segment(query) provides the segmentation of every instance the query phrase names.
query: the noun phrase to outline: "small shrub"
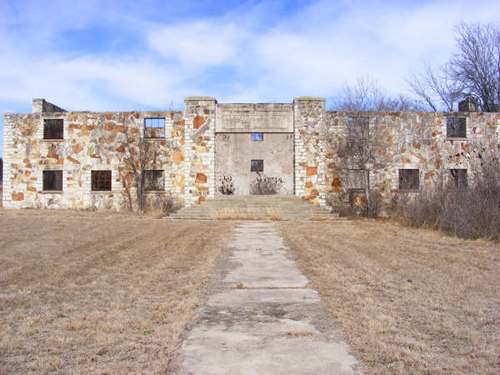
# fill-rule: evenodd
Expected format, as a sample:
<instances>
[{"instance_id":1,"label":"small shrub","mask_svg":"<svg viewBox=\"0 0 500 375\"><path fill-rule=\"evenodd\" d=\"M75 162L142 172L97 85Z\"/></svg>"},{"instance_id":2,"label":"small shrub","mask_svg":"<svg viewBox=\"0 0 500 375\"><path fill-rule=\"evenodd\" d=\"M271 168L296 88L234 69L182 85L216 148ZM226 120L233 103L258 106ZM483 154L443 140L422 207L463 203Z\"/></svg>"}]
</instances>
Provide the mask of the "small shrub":
<instances>
[{"instance_id":1,"label":"small shrub","mask_svg":"<svg viewBox=\"0 0 500 375\"><path fill-rule=\"evenodd\" d=\"M283 179L279 177L270 177L262 175L259 173L256 179L251 183L250 190L251 194L258 195L273 195L279 193L284 183Z\"/></svg>"},{"instance_id":2,"label":"small shrub","mask_svg":"<svg viewBox=\"0 0 500 375\"><path fill-rule=\"evenodd\" d=\"M448 183L441 183L431 190L422 191L413 197L398 195L394 202L396 214L404 224L413 226L435 228L462 238L472 239L485 238L500 240L500 171L498 167L498 159L492 158L488 162L484 161L478 169L471 171L469 186L460 188Z\"/></svg>"},{"instance_id":3,"label":"small shrub","mask_svg":"<svg viewBox=\"0 0 500 375\"><path fill-rule=\"evenodd\" d=\"M233 195L235 191L235 189L232 176L222 176L220 179L220 184L218 189L221 194L226 195Z\"/></svg>"},{"instance_id":4,"label":"small shrub","mask_svg":"<svg viewBox=\"0 0 500 375\"><path fill-rule=\"evenodd\" d=\"M148 199L149 203L146 208L148 212L156 213L160 212L159 213L164 216L168 216L176 211L181 207L177 203L175 197L168 195L166 196L162 194L157 194Z\"/></svg>"}]
</instances>

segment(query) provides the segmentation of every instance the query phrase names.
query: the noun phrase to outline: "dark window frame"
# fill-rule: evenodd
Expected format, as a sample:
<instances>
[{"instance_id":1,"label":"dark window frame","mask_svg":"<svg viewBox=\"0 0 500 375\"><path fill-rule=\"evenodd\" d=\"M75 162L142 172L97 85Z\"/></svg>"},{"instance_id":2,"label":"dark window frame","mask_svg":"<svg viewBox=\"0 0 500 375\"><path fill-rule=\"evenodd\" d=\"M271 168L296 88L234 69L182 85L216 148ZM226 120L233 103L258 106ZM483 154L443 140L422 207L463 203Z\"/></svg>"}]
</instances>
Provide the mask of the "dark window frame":
<instances>
[{"instance_id":1,"label":"dark window frame","mask_svg":"<svg viewBox=\"0 0 500 375\"><path fill-rule=\"evenodd\" d=\"M455 188L459 190L464 190L467 188L468 184L468 176L467 169L463 168L453 168L449 169L449 171L451 176L452 176Z\"/></svg>"},{"instance_id":2,"label":"dark window frame","mask_svg":"<svg viewBox=\"0 0 500 375\"><path fill-rule=\"evenodd\" d=\"M63 170L43 170L43 192L63 192Z\"/></svg>"},{"instance_id":3,"label":"dark window frame","mask_svg":"<svg viewBox=\"0 0 500 375\"><path fill-rule=\"evenodd\" d=\"M263 142L264 140L264 133L262 132L252 132L251 135L251 141L254 142Z\"/></svg>"},{"instance_id":4,"label":"dark window frame","mask_svg":"<svg viewBox=\"0 0 500 375\"><path fill-rule=\"evenodd\" d=\"M415 168L401 168L398 172L398 183L399 181L398 189L401 191L416 191L420 189L420 170Z\"/></svg>"},{"instance_id":5,"label":"dark window frame","mask_svg":"<svg viewBox=\"0 0 500 375\"><path fill-rule=\"evenodd\" d=\"M446 137L450 139L456 139L456 138L460 139L467 138L467 118L463 116L447 116L446 119Z\"/></svg>"},{"instance_id":6,"label":"dark window frame","mask_svg":"<svg viewBox=\"0 0 500 375\"><path fill-rule=\"evenodd\" d=\"M153 169L151 170L144 170L144 191L165 191L165 170ZM159 179L161 183L158 183ZM159 174L160 179L158 177Z\"/></svg>"},{"instance_id":7,"label":"dark window frame","mask_svg":"<svg viewBox=\"0 0 500 375\"><path fill-rule=\"evenodd\" d=\"M48 119L43 119L43 140L64 140L64 119L54 118L50 118Z\"/></svg>"},{"instance_id":8,"label":"dark window frame","mask_svg":"<svg viewBox=\"0 0 500 375\"><path fill-rule=\"evenodd\" d=\"M166 117L144 117L144 138L158 138L162 139L166 138ZM157 129L161 129L160 134L156 134Z\"/></svg>"},{"instance_id":9,"label":"dark window frame","mask_svg":"<svg viewBox=\"0 0 500 375\"><path fill-rule=\"evenodd\" d=\"M95 192L99 192L112 191L112 170L91 170L91 191Z\"/></svg>"},{"instance_id":10,"label":"dark window frame","mask_svg":"<svg viewBox=\"0 0 500 375\"><path fill-rule=\"evenodd\" d=\"M250 171L259 173L260 172L264 172L264 160L262 159L252 159L251 162Z\"/></svg>"}]
</instances>

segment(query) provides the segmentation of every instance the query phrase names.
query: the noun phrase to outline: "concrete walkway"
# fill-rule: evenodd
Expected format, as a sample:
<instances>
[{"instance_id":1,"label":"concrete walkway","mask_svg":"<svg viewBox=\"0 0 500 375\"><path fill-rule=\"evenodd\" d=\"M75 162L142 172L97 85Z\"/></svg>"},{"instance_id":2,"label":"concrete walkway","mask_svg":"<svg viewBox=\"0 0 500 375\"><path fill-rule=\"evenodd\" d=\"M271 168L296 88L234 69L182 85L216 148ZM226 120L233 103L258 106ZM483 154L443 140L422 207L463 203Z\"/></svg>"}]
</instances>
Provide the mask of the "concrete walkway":
<instances>
[{"instance_id":1,"label":"concrete walkway","mask_svg":"<svg viewBox=\"0 0 500 375\"><path fill-rule=\"evenodd\" d=\"M200 312L200 318L185 340L178 357L176 374L288 374L352 374L356 360L349 354L347 345L335 335L332 324L321 311L320 297L316 291L307 287L308 281L289 257L289 251L273 222L244 222L236 229L230 242L231 255L221 290L210 297L207 305Z\"/></svg>"}]
</instances>

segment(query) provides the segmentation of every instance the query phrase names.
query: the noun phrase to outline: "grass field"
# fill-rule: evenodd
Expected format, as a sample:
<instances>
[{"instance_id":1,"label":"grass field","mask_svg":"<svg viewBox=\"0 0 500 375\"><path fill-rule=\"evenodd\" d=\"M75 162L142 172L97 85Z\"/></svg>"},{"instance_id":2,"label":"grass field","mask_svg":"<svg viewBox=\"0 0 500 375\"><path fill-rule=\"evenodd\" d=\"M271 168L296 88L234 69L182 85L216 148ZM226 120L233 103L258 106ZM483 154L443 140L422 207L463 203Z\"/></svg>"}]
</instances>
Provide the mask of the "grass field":
<instances>
[{"instance_id":1,"label":"grass field","mask_svg":"<svg viewBox=\"0 0 500 375\"><path fill-rule=\"evenodd\" d=\"M193 310L202 303L217 257L221 254L227 229L231 224L227 222L207 222L169 221L164 219L144 218L113 214L42 211L18 211L0 210L0 374L88 374L163 373L179 341L181 333L192 319Z\"/></svg>"},{"instance_id":2,"label":"grass field","mask_svg":"<svg viewBox=\"0 0 500 375\"><path fill-rule=\"evenodd\" d=\"M464 241L431 231L407 228L393 224L374 221L356 220L351 222L321 223L279 223L289 245L293 248L299 267L310 278L353 350L353 354L364 362L367 374L500 374L500 244L483 241Z\"/></svg>"},{"instance_id":3,"label":"grass field","mask_svg":"<svg viewBox=\"0 0 500 375\"><path fill-rule=\"evenodd\" d=\"M235 223L228 221L173 221L128 215L84 212L27 210L21 211L0 210L0 374L109 374L164 373L185 329L192 323L194 310L204 302L225 244L225 239ZM410 228L378 221L357 220L345 222L277 222L301 269L320 293L328 311L368 374L499 374L500 368L500 244L484 241L464 241L432 231Z\"/></svg>"}]
</instances>

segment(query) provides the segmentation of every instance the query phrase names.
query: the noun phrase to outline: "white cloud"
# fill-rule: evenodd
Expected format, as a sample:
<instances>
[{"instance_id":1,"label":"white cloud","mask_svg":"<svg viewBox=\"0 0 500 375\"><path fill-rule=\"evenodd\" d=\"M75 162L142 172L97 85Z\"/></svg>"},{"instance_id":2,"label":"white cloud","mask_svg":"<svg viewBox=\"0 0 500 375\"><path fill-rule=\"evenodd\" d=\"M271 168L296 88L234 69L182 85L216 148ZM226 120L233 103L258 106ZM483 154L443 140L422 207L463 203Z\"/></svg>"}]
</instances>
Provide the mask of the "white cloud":
<instances>
[{"instance_id":1,"label":"white cloud","mask_svg":"<svg viewBox=\"0 0 500 375\"><path fill-rule=\"evenodd\" d=\"M238 29L235 24L227 23L223 23L215 21L197 21L170 26L160 26L152 27L148 32L148 39L149 47L158 52L165 58L175 60L183 64L187 67L194 66L208 67L223 64L231 64L237 52L237 49L241 48L243 42L245 38L246 30Z\"/></svg>"},{"instance_id":2,"label":"white cloud","mask_svg":"<svg viewBox=\"0 0 500 375\"><path fill-rule=\"evenodd\" d=\"M45 28L43 9L29 10L25 19L19 15L20 28L14 27L16 20L0 22L0 102L29 102L31 97L42 96L73 109L86 108L93 109L154 106L166 107L171 100L179 104L184 96L201 93L214 95L224 100L263 101L272 100L287 101L297 95L334 95L336 90L361 76L371 76L392 92L405 90L404 77L424 60L441 64L453 50L453 26L461 21L499 22L500 10L495 0L485 0L472 6L465 0L452 2L441 0L422 5L410 4L318 1L305 6L295 14L272 14L273 9L262 4L246 6L214 18L177 19L168 24L151 23L143 19L102 11L97 1L77 5L65 13L60 24L51 17ZM57 41L60 33L73 27L84 29L91 23L116 23L144 38L142 46L136 46L126 53L98 52L74 56L58 48ZM33 31L42 30L39 37Z\"/></svg>"}]
</instances>

